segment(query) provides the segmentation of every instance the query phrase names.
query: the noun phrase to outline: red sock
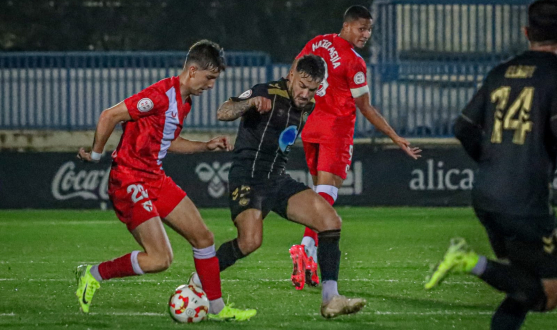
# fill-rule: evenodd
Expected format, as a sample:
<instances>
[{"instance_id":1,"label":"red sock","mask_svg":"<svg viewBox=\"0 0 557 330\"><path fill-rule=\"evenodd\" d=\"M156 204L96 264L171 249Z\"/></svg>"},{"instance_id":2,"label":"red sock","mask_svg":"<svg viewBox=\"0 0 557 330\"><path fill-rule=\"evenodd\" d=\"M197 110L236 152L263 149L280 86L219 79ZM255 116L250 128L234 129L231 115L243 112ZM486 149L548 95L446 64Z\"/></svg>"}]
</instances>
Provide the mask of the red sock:
<instances>
[{"instance_id":1,"label":"red sock","mask_svg":"<svg viewBox=\"0 0 557 330\"><path fill-rule=\"evenodd\" d=\"M335 203L335 201L332 196L331 196L328 194L324 192L319 192L318 194L324 198L331 206Z\"/></svg>"},{"instance_id":2,"label":"red sock","mask_svg":"<svg viewBox=\"0 0 557 330\"><path fill-rule=\"evenodd\" d=\"M131 252L121 257L114 259L110 261L106 261L99 264L98 269L99 273L103 280L108 280L112 278L119 278L124 277L133 276L137 275L134 270L132 265L131 256Z\"/></svg>"},{"instance_id":3,"label":"red sock","mask_svg":"<svg viewBox=\"0 0 557 330\"><path fill-rule=\"evenodd\" d=\"M306 227L304 234L304 237L309 237L313 239L315 243L315 246L318 246L318 234L314 231L309 228ZM335 201L334 201L333 197L328 194L324 192L319 192L318 194L324 198L330 205L333 205Z\"/></svg>"},{"instance_id":4,"label":"red sock","mask_svg":"<svg viewBox=\"0 0 557 330\"><path fill-rule=\"evenodd\" d=\"M305 228L304 237L309 237L313 239L315 243L316 247L318 244L318 234L310 228L307 227Z\"/></svg>"},{"instance_id":5,"label":"red sock","mask_svg":"<svg viewBox=\"0 0 557 330\"><path fill-rule=\"evenodd\" d=\"M202 284L203 289L207 295L208 300L214 300L222 297L221 286L220 272L218 258L216 256L206 259L200 259L194 258L195 267L198 275Z\"/></svg>"}]
</instances>

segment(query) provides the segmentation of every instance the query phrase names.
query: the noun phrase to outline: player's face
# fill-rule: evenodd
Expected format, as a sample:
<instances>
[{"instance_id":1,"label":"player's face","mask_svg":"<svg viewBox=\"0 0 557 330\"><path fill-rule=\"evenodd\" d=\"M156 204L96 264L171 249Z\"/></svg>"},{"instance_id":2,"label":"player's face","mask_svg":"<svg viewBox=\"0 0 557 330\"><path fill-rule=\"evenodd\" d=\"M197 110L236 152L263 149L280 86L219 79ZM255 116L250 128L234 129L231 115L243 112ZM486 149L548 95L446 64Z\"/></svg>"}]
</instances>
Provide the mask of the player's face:
<instances>
[{"instance_id":1,"label":"player's face","mask_svg":"<svg viewBox=\"0 0 557 330\"><path fill-rule=\"evenodd\" d=\"M370 38L372 33L372 20L368 19L360 18L361 19L350 22L344 23L343 27L346 31L346 35L347 39L354 47L359 48L363 48L367 42Z\"/></svg>"},{"instance_id":2,"label":"player's face","mask_svg":"<svg viewBox=\"0 0 557 330\"><path fill-rule=\"evenodd\" d=\"M293 100L295 106L299 108L305 107L314 97L316 92L320 85L321 81L317 81L313 80L310 76L302 72L301 73L294 70L290 74L289 81L290 79L290 93Z\"/></svg>"},{"instance_id":3,"label":"player's face","mask_svg":"<svg viewBox=\"0 0 557 330\"><path fill-rule=\"evenodd\" d=\"M194 70L190 72L190 89L192 95L200 95L206 90L212 89L217 79L220 75L220 72L215 71L211 70L199 70L198 68L194 68Z\"/></svg>"}]
</instances>

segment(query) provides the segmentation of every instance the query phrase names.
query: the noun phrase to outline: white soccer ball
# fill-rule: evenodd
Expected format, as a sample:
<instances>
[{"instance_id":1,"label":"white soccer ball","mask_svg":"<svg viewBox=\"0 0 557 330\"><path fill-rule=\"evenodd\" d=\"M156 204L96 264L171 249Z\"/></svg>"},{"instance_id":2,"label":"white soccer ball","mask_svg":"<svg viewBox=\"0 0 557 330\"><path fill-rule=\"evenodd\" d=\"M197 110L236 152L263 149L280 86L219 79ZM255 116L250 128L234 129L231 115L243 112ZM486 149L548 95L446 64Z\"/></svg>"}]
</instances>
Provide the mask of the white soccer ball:
<instances>
[{"instance_id":1,"label":"white soccer ball","mask_svg":"<svg viewBox=\"0 0 557 330\"><path fill-rule=\"evenodd\" d=\"M191 285L182 285L177 288L170 298L169 303L169 311L170 315L175 321L183 323L195 323L207 319L207 315L209 310L209 301L204 291L198 287Z\"/></svg>"}]
</instances>

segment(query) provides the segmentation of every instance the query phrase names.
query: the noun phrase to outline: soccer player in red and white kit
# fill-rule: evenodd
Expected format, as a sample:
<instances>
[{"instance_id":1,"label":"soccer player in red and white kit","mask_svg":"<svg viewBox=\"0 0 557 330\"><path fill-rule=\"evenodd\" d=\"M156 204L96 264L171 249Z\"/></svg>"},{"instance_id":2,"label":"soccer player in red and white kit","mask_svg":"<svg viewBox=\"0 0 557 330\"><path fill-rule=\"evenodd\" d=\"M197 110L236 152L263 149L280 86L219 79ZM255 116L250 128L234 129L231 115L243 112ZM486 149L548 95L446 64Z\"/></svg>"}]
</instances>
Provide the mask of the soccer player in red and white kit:
<instances>
[{"instance_id":1,"label":"soccer player in red and white kit","mask_svg":"<svg viewBox=\"0 0 557 330\"><path fill-rule=\"evenodd\" d=\"M354 127L356 119L356 107L360 110L363 116L380 131L386 135L414 160L420 157L420 148L411 148L409 142L398 135L370 102L370 95L367 80L367 68L364 60L353 48L363 48L372 35L372 16L368 9L362 6L352 6L346 10L341 34L330 34L317 36L307 43L297 58L310 54L318 55L326 62L327 74L316 95L316 107L309 117L301 136L306 156L306 161L313 180L314 190L333 205L337 198L338 191L346 177L352 160ZM309 285L317 285L318 277L309 271L311 263L315 263L317 256L317 233L307 227L300 245L294 245L290 250L291 255L306 254L307 264L306 280Z\"/></svg>"},{"instance_id":2,"label":"soccer player in red and white kit","mask_svg":"<svg viewBox=\"0 0 557 330\"><path fill-rule=\"evenodd\" d=\"M113 160L109 180L108 192L117 216L127 227L143 250L132 252L118 258L95 265L82 265L77 268L78 287L76 294L83 312L88 312L93 295L100 286L100 282L111 279L165 271L172 262L173 252L163 225L164 222L192 244L195 267L210 302L209 318L220 320L227 319L246 320L255 315L256 310L240 310L225 305L222 298L219 265L215 250L213 234L208 230L195 206L187 195L163 170L162 161L168 152L188 154L209 151L232 150L226 137L217 137L207 142L191 141L179 136L185 119L191 109L191 97L213 88L216 80L225 68L223 53L218 44L203 39L190 48L182 72L177 76L164 79L102 112L98 122L91 152L79 149L78 158L87 161L99 161L105 145L117 124L123 122L123 133L117 148L112 155Z\"/></svg>"}]
</instances>

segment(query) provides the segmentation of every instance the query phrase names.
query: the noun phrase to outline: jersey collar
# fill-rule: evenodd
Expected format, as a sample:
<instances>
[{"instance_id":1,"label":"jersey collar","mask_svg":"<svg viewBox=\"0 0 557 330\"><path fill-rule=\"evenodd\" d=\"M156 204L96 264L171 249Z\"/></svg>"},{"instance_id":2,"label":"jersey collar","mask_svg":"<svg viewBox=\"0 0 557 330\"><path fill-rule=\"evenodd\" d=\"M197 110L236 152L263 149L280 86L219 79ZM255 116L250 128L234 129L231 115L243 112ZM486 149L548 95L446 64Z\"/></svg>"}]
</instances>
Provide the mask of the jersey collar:
<instances>
[{"instance_id":1,"label":"jersey collar","mask_svg":"<svg viewBox=\"0 0 557 330\"><path fill-rule=\"evenodd\" d=\"M341 34L336 34L334 35L335 39L335 43L336 43L342 47L345 48L354 49L354 47L346 40L339 35Z\"/></svg>"}]
</instances>

